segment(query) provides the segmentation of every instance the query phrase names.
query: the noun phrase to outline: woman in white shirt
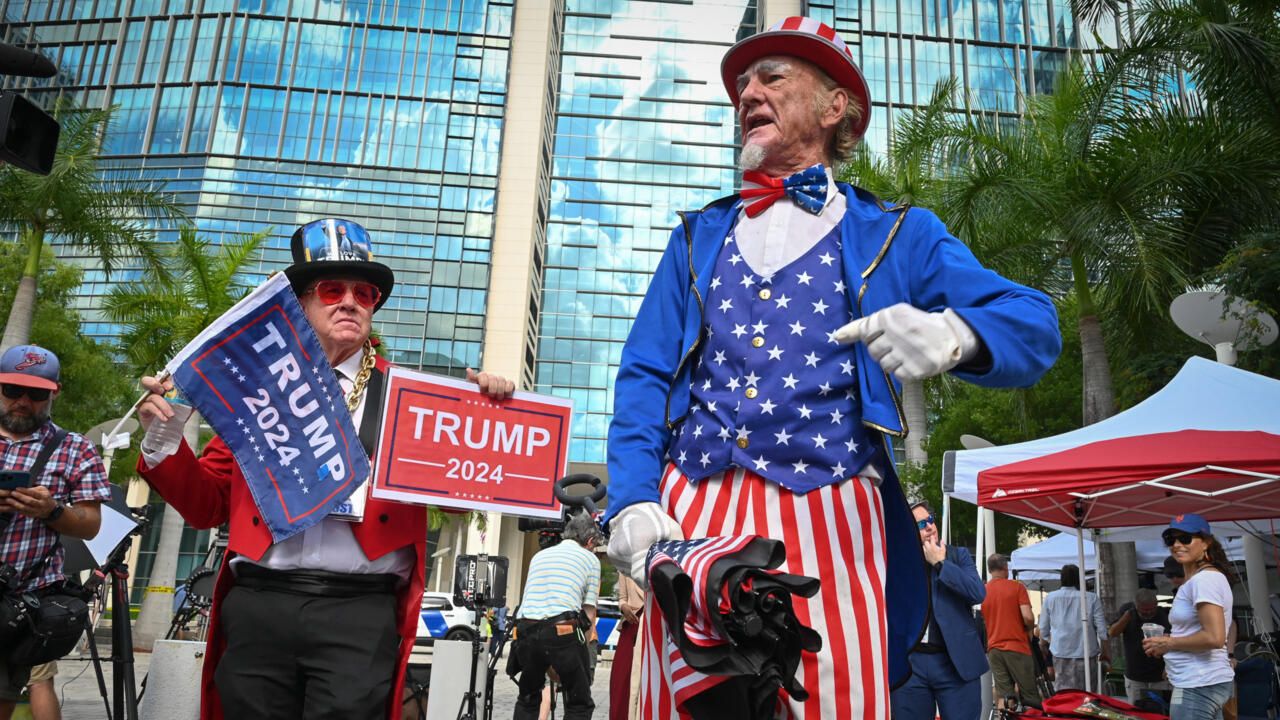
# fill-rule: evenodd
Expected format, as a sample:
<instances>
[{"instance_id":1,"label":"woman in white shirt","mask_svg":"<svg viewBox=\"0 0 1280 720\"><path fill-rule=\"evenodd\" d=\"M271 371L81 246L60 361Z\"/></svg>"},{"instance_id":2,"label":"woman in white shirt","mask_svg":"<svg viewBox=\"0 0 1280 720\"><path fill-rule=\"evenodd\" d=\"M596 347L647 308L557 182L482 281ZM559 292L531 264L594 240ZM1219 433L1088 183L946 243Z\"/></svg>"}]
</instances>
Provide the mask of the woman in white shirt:
<instances>
[{"instance_id":1,"label":"woman in white shirt","mask_svg":"<svg viewBox=\"0 0 1280 720\"><path fill-rule=\"evenodd\" d=\"M1232 697L1234 673L1225 647L1231 619L1233 572L1222 546L1211 534L1208 522L1200 515L1188 513L1174 518L1162 536L1173 557L1184 568L1186 580L1175 596L1169 616L1172 634L1144 639L1143 647L1149 656L1163 657L1169 682L1173 687L1170 720L1222 720L1222 707Z\"/></svg>"}]
</instances>

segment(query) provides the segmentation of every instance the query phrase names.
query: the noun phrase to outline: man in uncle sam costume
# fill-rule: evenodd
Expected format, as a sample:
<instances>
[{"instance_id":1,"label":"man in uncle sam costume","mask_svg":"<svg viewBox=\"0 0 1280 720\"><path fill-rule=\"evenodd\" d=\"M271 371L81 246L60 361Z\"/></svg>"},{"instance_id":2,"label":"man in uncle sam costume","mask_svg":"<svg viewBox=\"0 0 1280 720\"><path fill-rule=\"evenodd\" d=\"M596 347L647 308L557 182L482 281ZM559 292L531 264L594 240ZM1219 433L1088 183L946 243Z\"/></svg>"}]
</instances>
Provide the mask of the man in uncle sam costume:
<instances>
[{"instance_id":1,"label":"man in uncle sam costume","mask_svg":"<svg viewBox=\"0 0 1280 720\"><path fill-rule=\"evenodd\" d=\"M653 542L669 538L757 534L785 541L788 572L820 578L821 590L813 599L796 598L798 618L827 639L819 654L806 653L797 674L811 696L803 703L788 700L790 717L889 718L891 686L910 676L907 654L925 630L929 590L918 533L894 470L888 437L905 435L897 381L947 373L989 387L1031 386L1057 358L1061 345L1055 309L1047 296L987 271L932 213L922 209L887 205L866 191L833 180L831 166L847 158L868 125L869 90L848 49L831 28L809 18L791 18L730 48L722 62L722 77L742 129L743 191L682 215L655 273L622 354L608 447L610 558L643 585L645 553ZM646 636L644 717L672 717L666 662Z\"/></svg>"},{"instance_id":2,"label":"man in uncle sam costume","mask_svg":"<svg viewBox=\"0 0 1280 720\"><path fill-rule=\"evenodd\" d=\"M185 443L171 456L158 455L144 437L138 471L195 528L209 528L230 522L228 552L217 579L204 672L201 705L201 718L399 718L404 671L414 641L423 587L427 515L425 508L367 497L367 485L357 489L343 509L276 543L235 458L221 437L216 437L198 459ZM291 238L293 264L284 271L334 371L364 450L372 455L377 442L384 374L390 363L375 354L370 337L372 317L394 289L394 274L386 265L373 261L368 234L355 222L330 218L303 225ZM170 418L174 412L162 395L172 384L148 377L142 383L151 394L141 403L138 414L149 431L157 418ZM500 376L467 372L488 396L499 400L512 394L513 384Z\"/></svg>"}]
</instances>

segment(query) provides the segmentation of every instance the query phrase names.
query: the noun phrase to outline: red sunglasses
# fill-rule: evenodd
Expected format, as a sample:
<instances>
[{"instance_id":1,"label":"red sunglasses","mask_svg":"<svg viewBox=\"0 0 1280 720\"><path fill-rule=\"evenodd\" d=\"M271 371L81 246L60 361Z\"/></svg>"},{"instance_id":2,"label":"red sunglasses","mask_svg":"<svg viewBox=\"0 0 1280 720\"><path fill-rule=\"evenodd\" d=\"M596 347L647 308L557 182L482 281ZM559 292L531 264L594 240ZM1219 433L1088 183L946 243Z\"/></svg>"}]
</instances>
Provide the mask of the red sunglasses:
<instances>
[{"instance_id":1,"label":"red sunglasses","mask_svg":"<svg viewBox=\"0 0 1280 720\"><path fill-rule=\"evenodd\" d=\"M340 303L346 295L349 290L358 305L367 309L374 309L381 297L381 292L377 286L366 282L351 282L339 280L322 280L313 285L309 292L314 292L325 305L334 305Z\"/></svg>"}]
</instances>

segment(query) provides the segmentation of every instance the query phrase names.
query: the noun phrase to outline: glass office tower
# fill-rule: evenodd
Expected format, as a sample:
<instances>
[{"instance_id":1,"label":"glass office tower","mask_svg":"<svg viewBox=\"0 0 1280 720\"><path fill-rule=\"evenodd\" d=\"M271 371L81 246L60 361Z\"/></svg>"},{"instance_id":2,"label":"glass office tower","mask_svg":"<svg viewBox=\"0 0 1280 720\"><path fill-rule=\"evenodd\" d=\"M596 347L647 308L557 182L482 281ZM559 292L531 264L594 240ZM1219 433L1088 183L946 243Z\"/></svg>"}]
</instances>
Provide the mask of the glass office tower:
<instances>
[{"instance_id":1,"label":"glass office tower","mask_svg":"<svg viewBox=\"0 0 1280 720\"><path fill-rule=\"evenodd\" d=\"M60 69L48 82L6 77L3 85L47 106L62 92L91 107L119 106L107 139L104 164L116 175L165 179L203 236L213 241L270 228L272 237L256 269L264 276L289 264L288 238L297 225L321 216L356 219L372 233L376 257L396 270L397 287L374 324L393 363L455 374L480 365L514 8L509 0L0 0L0 41L34 45ZM86 333L111 341L119 330L101 319L97 309L113 283L137 279L138 271L125 268L108 279L93 260L51 240L61 259L79 260L85 273L78 304ZM187 528L182 536L178 579L203 560L208 534ZM135 567L135 602L147 586L159 532L144 537ZM174 229L161 229L160 238L175 236Z\"/></svg>"},{"instance_id":2,"label":"glass office tower","mask_svg":"<svg viewBox=\"0 0 1280 720\"><path fill-rule=\"evenodd\" d=\"M770 8L766 0L696 0L680 4L639 0L567 0L547 239L547 256L536 376L539 390L573 397L579 411L572 460L597 463L605 461L605 439L613 408L612 384L627 333L679 210L696 209L737 189L735 119L719 78L720 59L733 42L768 26L765 15L775 20L797 11L833 25L852 49L867 78L874 109L865 141L875 153L886 152L892 120L927 102L937 81L955 75L963 88L955 109L1015 117L1020 110L1020 93L1049 91L1069 48L1077 47L1077 32L1066 0L813 0L790 11Z\"/></svg>"},{"instance_id":3,"label":"glass office tower","mask_svg":"<svg viewBox=\"0 0 1280 720\"><path fill-rule=\"evenodd\" d=\"M926 105L938 81L955 76L960 88L956 109L1012 117L1021 112L1023 95L1051 92L1058 72L1065 66L1067 50L1081 47L1068 0L814 0L808 4L808 14L832 26L850 44L868 82L873 103L872 117L865 141L876 152L886 152L892 121L915 106Z\"/></svg>"},{"instance_id":4,"label":"glass office tower","mask_svg":"<svg viewBox=\"0 0 1280 720\"><path fill-rule=\"evenodd\" d=\"M694 0L684 3L632 0L566 0L556 124L544 289L538 351L537 390L571 396L578 411L570 460L603 463L607 426L612 414L612 384L624 341L679 210L694 209L733 191L736 182L735 119L718 74L721 56L736 40L756 31L756 0Z\"/></svg>"},{"instance_id":5,"label":"glass office tower","mask_svg":"<svg viewBox=\"0 0 1280 720\"><path fill-rule=\"evenodd\" d=\"M204 236L210 239L271 228L272 238L258 268L264 274L289 264L288 237L298 224L327 215L352 218L371 230L376 256L397 271L396 293L378 315L377 328L393 362L457 374L480 361L513 10L512 0L0 0L4 42L36 44L61 70L50 82L5 77L5 84L44 105L63 92L90 106L119 106L106 143L107 161L117 174L165 179ZM85 259L85 282L79 304L89 334L110 338L117 329L97 320L96 309L111 284L90 259ZM111 281L137 276L125 271Z\"/></svg>"}]
</instances>

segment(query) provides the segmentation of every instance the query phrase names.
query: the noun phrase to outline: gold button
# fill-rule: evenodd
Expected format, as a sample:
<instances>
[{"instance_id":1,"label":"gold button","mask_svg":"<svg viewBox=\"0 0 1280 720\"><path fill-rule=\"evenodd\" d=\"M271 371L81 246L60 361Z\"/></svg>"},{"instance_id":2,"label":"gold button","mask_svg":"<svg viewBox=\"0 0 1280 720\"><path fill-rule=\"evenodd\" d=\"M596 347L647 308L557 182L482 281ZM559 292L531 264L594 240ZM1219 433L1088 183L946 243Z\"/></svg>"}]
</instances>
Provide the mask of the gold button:
<instances>
[{"instance_id":1,"label":"gold button","mask_svg":"<svg viewBox=\"0 0 1280 720\"><path fill-rule=\"evenodd\" d=\"M748 399L752 399L756 397L758 393L757 389L753 387L746 389L745 394Z\"/></svg>"},{"instance_id":2,"label":"gold button","mask_svg":"<svg viewBox=\"0 0 1280 720\"><path fill-rule=\"evenodd\" d=\"M751 342L752 346L758 348L762 347L765 341L763 337L754 337Z\"/></svg>"},{"instance_id":3,"label":"gold button","mask_svg":"<svg viewBox=\"0 0 1280 720\"><path fill-rule=\"evenodd\" d=\"M769 300L771 297L771 290L767 288L759 290L758 297L762 300Z\"/></svg>"},{"instance_id":4,"label":"gold button","mask_svg":"<svg viewBox=\"0 0 1280 720\"><path fill-rule=\"evenodd\" d=\"M745 449L749 446L749 442L747 438L740 438L737 440L737 444L740 448Z\"/></svg>"}]
</instances>

